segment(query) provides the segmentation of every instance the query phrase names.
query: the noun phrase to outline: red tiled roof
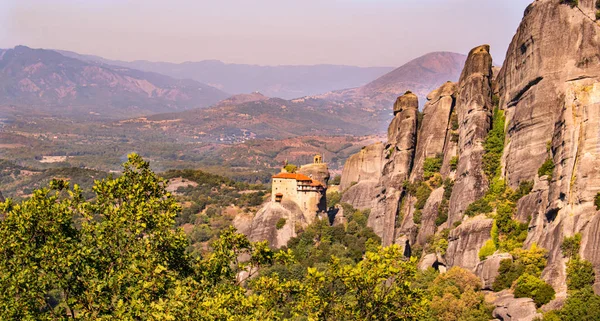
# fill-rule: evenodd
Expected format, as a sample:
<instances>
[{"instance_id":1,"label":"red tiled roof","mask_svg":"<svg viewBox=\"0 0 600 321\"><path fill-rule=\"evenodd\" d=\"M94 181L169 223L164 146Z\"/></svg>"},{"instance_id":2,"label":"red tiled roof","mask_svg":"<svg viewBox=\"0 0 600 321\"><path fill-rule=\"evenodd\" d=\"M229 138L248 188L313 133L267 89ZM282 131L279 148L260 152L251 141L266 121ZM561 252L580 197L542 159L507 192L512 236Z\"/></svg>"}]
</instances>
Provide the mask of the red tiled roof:
<instances>
[{"instance_id":1,"label":"red tiled roof","mask_svg":"<svg viewBox=\"0 0 600 321\"><path fill-rule=\"evenodd\" d=\"M298 181L311 181L313 180L309 177L305 175L296 173L280 173L271 177L273 178L290 179L294 179Z\"/></svg>"}]
</instances>

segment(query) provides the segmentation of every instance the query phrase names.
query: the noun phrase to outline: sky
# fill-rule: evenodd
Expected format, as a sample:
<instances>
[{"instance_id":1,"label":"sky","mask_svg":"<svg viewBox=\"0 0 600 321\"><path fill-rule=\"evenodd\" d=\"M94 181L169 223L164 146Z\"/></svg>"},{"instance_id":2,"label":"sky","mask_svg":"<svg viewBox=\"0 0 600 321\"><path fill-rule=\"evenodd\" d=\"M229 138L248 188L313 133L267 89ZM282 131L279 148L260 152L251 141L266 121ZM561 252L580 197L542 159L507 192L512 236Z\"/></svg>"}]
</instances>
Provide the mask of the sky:
<instances>
[{"instance_id":1,"label":"sky","mask_svg":"<svg viewBox=\"0 0 600 321\"><path fill-rule=\"evenodd\" d=\"M0 0L0 49L23 45L36 48L59 49L97 55L110 59L178 62L214 59L230 63L273 65L341 64L363 66L399 66L412 59L433 51L451 51L467 54L470 49L481 44L490 44L495 64L501 64L509 44L528 4L534 0Z\"/></svg>"}]
</instances>

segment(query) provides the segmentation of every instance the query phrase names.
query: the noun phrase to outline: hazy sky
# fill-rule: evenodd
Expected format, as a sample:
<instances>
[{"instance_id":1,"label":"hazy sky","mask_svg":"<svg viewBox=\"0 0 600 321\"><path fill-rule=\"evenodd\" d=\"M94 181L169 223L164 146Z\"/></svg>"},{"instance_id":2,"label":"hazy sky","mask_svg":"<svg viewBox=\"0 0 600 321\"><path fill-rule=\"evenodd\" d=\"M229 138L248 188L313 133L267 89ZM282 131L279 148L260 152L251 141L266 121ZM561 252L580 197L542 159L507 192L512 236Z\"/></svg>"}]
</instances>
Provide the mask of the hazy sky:
<instances>
[{"instance_id":1,"label":"hazy sky","mask_svg":"<svg viewBox=\"0 0 600 321\"><path fill-rule=\"evenodd\" d=\"M37 48L54 48L99 55L109 59L166 61L175 62L216 59L228 62L270 65L285 64L311 64L324 63L369 66L398 66L413 58L432 51L452 51L466 53L473 47L485 43L491 44L495 63L501 64L507 47L530 0L0 0L0 48L6 48L21 44Z\"/></svg>"}]
</instances>

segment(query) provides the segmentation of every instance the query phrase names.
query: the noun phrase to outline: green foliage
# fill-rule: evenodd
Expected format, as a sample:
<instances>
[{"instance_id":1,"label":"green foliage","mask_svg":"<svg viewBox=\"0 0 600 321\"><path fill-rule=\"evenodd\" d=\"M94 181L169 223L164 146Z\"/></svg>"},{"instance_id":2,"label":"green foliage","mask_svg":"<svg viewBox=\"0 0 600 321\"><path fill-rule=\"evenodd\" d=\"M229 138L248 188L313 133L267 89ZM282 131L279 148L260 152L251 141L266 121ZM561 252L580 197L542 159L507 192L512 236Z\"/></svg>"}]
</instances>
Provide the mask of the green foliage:
<instances>
[{"instance_id":1,"label":"green foliage","mask_svg":"<svg viewBox=\"0 0 600 321\"><path fill-rule=\"evenodd\" d=\"M458 132L454 131L451 132L451 136L450 138L451 142L457 143L459 140L459 136Z\"/></svg>"},{"instance_id":2,"label":"green foliage","mask_svg":"<svg viewBox=\"0 0 600 321\"><path fill-rule=\"evenodd\" d=\"M540 177L547 176L551 181L553 174L553 173L555 166L553 159L549 156L539 169L538 172L538 176Z\"/></svg>"},{"instance_id":3,"label":"green foliage","mask_svg":"<svg viewBox=\"0 0 600 321\"><path fill-rule=\"evenodd\" d=\"M555 293L554 289L548 284L542 280L538 277L527 273L525 273L517 279L515 283L514 292L515 298L519 298L524 297L532 298L536 304L538 308L554 299Z\"/></svg>"},{"instance_id":4,"label":"green foliage","mask_svg":"<svg viewBox=\"0 0 600 321\"><path fill-rule=\"evenodd\" d=\"M296 165L289 163L284 166L284 169L289 173L294 173L296 172L298 167Z\"/></svg>"},{"instance_id":5,"label":"green foliage","mask_svg":"<svg viewBox=\"0 0 600 321\"><path fill-rule=\"evenodd\" d=\"M595 281L595 273L593 265L589 262L581 259L577 257L578 258L571 259L567 264L567 286L569 290L580 290L588 286L592 286Z\"/></svg>"},{"instance_id":6,"label":"green foliage","mask_svg":"<svg viewBox=\"0 0 600 321\"><path fill-rule=\"evenodd\" d=\"M514 250L511 254L513 255L516 264L523 265L526 273L539 277L540 277L543 270L546 266L547 262L547 250L539 247L534 243L528 250L519 248Z\"/></svg>"},{"instance_id":7,"label":"green foliage","mask_svg":"<svg viewBox=\"0 0 600 321\"><path fill-rule=\"evenodd\" d=\"M425 158L423 165L424 175L424 179L427 180L434 176L435 173L439 173L440 170L442 166L443 158L440 154L439 156L430 158Z\"/></svg>"},{"instance_id":8,"label":"green foliage","mask_svg":"<svg viewBox=\"0 0 600 321\"><path fill-rule=\"evenodd\" d=\"M451 171L456 171L456 170L458 166L459 157L457 156L455 156L450 159L449 163Z\"/></svg>"},{"instance_id":9,"label":"green foliage","mask_svg":"<svg viewBox=\"0 0 600 321\"><path fill-rule=\"evenodd\" d=\"M570 237L565 237L562 244L561 245L561 250L564 256L568 258L574 258L578 257L578 256L580 249L581 240L582 236L580 233L576 233L574 236Z\"/></svg>"},{"instance_id":10,"label":"green foliage","mask_svg":"<svg viewBox=\"0 0 600 321\"><path fill-rule=\"evenodd\" d=\"M333 207L341 202L341 198L342 194L338 192L328 192L326 196L327 196L327 207L329 208L333 208Z\"/></svg>"},{"instance_id":11,"label":"green foliage","mask_svg":"<svg viewBox=\"0 0 600 321\"><path fill-rule=\"evenodd\" d=\"M491 180L500 174L502 156L504 147L505 135L504 129L505 121L504 111L503 111L495 107L492 123L492 128L489 132L484 142L485 153L483 157L483 169L489 180Z\"/></svg>"},{"instance_id":12,"label":"green foliage","mask_svg":"<svg viewBox=\"0 0 600 321\"><path fill-rule=\"evenodd\" d=\"M458 115L457 115L456 111L453 111L450 118L451 126L453 127L451 127L453 131L457 131L459 127Z\"/></svg>"},{"instance_id":13,"label":"green foliage","mask_svg":"<svg viewBox=\"0 0 600 321\"><path fill-rule=\"evenodd\" d=\"M466 216L475 216L481 214L491 213L493 211L493 207L490 204L485 198L482 198L470 204L465 211Z\"/></svg>"},{"instance_id":14,"label":"green foliage","mask_svg":"<svg viewBox=\"0 0 600 321\"><path fill-rule=\"evenodd\" d=\"M449 208L449 204L448 200L444 199L443 199L440 204L438 208L438 215L436 218L435 222L436 226L440 226L445 223L448 219Z\"/></svg>"},{"instance_id":15,"label":"green foliage","mask_svg":"<svg viewBox=\"0 0 600 321\"><path fill-rule=\"evenodd\" d=\"M420 225L422 221L422 210L418 209L413 213L413 221L416 225Z\"/></svg>"},{"instance_id":16,"label":"green foliage","mask_svg":"<svg viewBox=\"0 0 600 321\"><path fill-rule=\"evenodd\" d=\"M484 260L489 256L493 255L494 254L496 250L496 246L494 243L494 241L490 239L491 240L486 241L486 242L479 251L478 255L480 260Z\"/></svg>"},{"instance_id":17,"label":"green foliage","mask_svg":"<svg viewBox=\"0 0 600 321\"><path fill-rule=\"evenodd\" d=\"M511 201L516 202L522 198L523 197L527 195L533 190L534 182L532 181L521 181L517 190L511 197Z\"/></svg>"},{"instance_id":18,"label":"green foliage","mask_svg":"<svg viewBox=\"0 0 600 321\"><path fill-rule=\"evenodd\" d=\"M496 248L499 248L500 244L499 236L499 230L496 219L495 221L494 219L490 234Z\"/></svg>"},{"instance_id":19,"label":"green foliage","mask_svg":"<svg viewBox=\"0 0 600 321\"><path fill-rule=\"evenodd\" d=\"M282 218L279 219L276 224L276 229L278 230L282 229L285 225L287 221L286 219L282 217Z\"/></svg>"},{"instance_id":20,"label":"green foliage","mask_svg":"<svg viewBox=\"0 0 600 321\"><path fill-rule=\"evenodd\" d=\"M598 193L597 193L594 199L594 203L596 207L596 210L600 210L600 192Z\"/></svg>"},{"instance_id":21,"label":"green foliage","mask_svg":"<svg viewBox=\"0 0 600 321\"><path fill-rule=\"evenodd\" d=\"M490 319L490 315L493 307L485 302L483 295L479 291L481 287L481 282L478 277L466 270L458 267L453 267L443 274L439 274L433 281L422 280L422 282L432 282L427 287L431 301L431 306L429 312L429 317L425 320L442 320L446 321L461 320L486 321Z\"/></svg>"},{"instance_id":22,"label":"green foliage","mask_svg":"<svg viewBox=\"0 0 600 321\"><path fill-rule=\"evenodd\" d=\"M332 185L340 185L341 181L341 175L337 174L339 175L335 175L332 179L329 184Z\"/></svg>"},{"instance_id":23,"label":"green foliage","mask_svg":"<svg viewBox=\"0 0 600 321\"><path fill-rule=\"evenodd\" d=\"M415 208L418 210L422 210L425 206L428 199L432 191L430 187L425 183L423 182L419 182L415 194L416 199L417 197L417 201L415 204Z\"/></svg>"},{"instance_id":24,"label":"green foliage","mask_svg":"<svg viewBox=\"0 0 600 321\"><path fill-rule=\"evenodd\" d=\"M591 321L600 320L600 296L596 295L591 287L586 287L579 291L575 291L569 294L562 309L550 312L544 316L544 321Z\"/></svg>"},{"instance_id":25,"label":"green foliage","mask_svg":"<svg viewBox=\"0 0 600 321\"><path fill-rule=\"evenodd\" d=\"M511 254L513 255L514 261L509 259L502 260L500 264L498 276L493 284L494 291L500 291L512 287L515 280L525 273L538 277L540 277L542 272L546 265L547 261L546 256L548 252L544 249L540 248L533 244L529 250L519 249L513 250Z\"/></svg>"},{"instance_id":26,"label":"green foliage","mask_svg":"<svg viewBox=\"0 0 600 321\"><path fill-rule=\"evenodd\" d=\"M579 4L579 0L561 0L560 3L562 4L566 4L571 6L572 8L578 6Z\"/></svg>"}]
</instances>

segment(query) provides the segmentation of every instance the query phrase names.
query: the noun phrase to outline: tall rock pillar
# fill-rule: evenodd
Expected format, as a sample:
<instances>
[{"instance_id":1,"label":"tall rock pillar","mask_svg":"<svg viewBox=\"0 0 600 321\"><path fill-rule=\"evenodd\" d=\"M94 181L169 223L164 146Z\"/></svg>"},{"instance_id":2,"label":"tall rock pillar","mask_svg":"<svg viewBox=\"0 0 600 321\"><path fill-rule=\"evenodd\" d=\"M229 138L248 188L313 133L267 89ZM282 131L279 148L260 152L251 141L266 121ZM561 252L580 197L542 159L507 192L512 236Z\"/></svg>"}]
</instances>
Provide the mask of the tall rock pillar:
<instances>
[{"instance_id":1,"label":"tall rock pillar","mask_svg":"<svg viewBox=\"0 0 600 321\"><path fill-rule=\"evenodd\" d=\"M455 182L449 206L449 226L462 219L462 214L469 204L483 196L487 190L489 183L482 167L482 160L484 153L484 141L491 127L492 105L492 58L490 54L488 44L471 49L460 78L456 106L459 125L458 156L459 158Z\"/></svg>"},{"instance_id":2,"label":"tall rock pillar","mask_svg":"<svg viewBox=\"0 0 600 321\"><path fill-rule=\"evenodd\" d=\"M394 117L388 129L388 142L386 146L386 162L383 169L382 175L376 188L377 194L374 206L369 217L368 225L382 238L382 244L386 246L394 243L395 235L396 219L398 214L403 182L408 179L411 171L415 150L417 133L418 98L415 94L408 92L398 98L394 106Z\"/></svg>"}]
</instances>

